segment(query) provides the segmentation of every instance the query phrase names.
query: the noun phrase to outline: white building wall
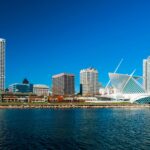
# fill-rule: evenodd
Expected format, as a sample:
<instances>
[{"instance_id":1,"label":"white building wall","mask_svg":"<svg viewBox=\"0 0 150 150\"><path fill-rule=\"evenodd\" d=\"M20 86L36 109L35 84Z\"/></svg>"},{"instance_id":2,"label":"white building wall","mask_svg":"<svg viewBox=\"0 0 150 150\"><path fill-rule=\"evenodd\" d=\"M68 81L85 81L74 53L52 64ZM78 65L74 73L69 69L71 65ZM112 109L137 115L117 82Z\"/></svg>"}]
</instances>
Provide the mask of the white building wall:
<instances>
[{"instance_id":1,"label":"white building wall","mask_svg":"<svg viewBox=\"0 0 150 150\"><path fill-rule=\"evenodd\" d=\"M144 88L146 91L146 92L150 93L150 57L148 57L148 58L143 60L143 84Z\"/></svg>"},{"instance_id":2,"label":"white building wall","mask_svg":"<svg viewBox=\"0 0 150 150\"><path fill-rule=\"evenodd\" d=\"M48 96L49 94L49 87L45 85L34 85L33 88L33 93L39 96Z\"/></svg>"}]
</instances>

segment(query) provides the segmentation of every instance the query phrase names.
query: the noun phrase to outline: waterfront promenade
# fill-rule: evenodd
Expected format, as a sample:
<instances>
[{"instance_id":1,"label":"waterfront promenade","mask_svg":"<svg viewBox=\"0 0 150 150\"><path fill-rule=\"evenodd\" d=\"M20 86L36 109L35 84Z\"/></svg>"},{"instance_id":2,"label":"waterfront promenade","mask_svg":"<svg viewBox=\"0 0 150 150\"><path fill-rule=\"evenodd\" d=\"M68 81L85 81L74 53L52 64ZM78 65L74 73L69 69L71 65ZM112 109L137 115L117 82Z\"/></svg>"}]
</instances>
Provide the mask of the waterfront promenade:
<instances>
[{"instance_id":1,"label":"waterfront promenade","mask_svg":"<svg viewBox=\"0 0 150 150\"><path fill-rule=\"evenodd\" d=\"M19 109L24 108L56 108L57 109L61 108L59 109L63 108L61 109L67 108L65 109L70 108L150 108L150 105L148 104L141 105L137 104L133 104L128 102L121 102L115 103L117 102L113 103L115 102L109 103L100 103L84 102L55 102L47 103L49 102L40 103L36 102L38 103L24 103L14 102L10 103L2 102L4 103L0 103L0 109L11 108L21 108Z\"/></svg>"}]
</instances>

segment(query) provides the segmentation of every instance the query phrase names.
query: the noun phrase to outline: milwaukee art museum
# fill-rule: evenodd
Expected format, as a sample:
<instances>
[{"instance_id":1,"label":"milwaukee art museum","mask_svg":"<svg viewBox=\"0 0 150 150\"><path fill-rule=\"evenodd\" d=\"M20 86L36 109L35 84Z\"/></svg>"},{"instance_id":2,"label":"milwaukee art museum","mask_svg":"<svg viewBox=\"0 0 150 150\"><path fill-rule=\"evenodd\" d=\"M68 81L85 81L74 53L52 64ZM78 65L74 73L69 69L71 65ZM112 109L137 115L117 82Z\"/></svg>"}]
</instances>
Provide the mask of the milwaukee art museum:
<instances>
[{"instance_id":1,"label":"milwaukee art museum","mask_svg":"<svg viewBox=\"0 0 150 150\"><path fill-rule=\"evenodd\" d=\"M133 72L131 75L125 74L113 73L109 73L110 82L114 89L114 95L113 93L112 98L119 100L128 100L132 103L139 103L143 104L146 103L150 103L150 94L149 94L145 91L141 82L140 81L144 77L137 76L133 76Z\"/></svg>"}]
</instances>

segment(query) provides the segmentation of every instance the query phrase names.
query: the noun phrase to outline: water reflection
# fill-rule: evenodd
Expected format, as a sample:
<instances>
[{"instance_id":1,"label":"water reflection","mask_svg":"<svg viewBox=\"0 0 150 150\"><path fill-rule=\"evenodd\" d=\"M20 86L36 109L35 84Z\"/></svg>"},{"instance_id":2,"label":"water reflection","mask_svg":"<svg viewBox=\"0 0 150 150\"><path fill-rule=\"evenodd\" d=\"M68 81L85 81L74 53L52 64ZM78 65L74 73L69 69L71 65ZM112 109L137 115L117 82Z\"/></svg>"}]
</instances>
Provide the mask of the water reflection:
<instances>
[{"instance_id":1,"label":"water reflection","mask_svg":"<svg viewBox=\"0 0 150 150\"><path fill-rule=\"evenodd\" d=\"M101 149L105 150L114 149L114 150L119 149L125 150L128 149L150 149L150 116L149 118L150 110L148 109L116 109L21 109L6 109L0 110L0 149L57 149L71 149L75 150L82 149Z\"/></svg>"}]
</instances>

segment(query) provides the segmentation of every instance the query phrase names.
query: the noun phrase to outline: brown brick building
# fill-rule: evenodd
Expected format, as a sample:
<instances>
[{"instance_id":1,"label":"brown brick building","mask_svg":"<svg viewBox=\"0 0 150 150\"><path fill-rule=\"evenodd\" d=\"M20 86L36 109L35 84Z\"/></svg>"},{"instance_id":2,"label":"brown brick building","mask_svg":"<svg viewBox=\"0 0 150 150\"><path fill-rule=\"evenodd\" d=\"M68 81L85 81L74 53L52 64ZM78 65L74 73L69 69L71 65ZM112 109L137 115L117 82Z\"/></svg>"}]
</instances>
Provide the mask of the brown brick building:
<instances>
[{"instance_id":1,"label":"brown brick building","mask_svg":"<svg viewBox=\"0 0 150 150\"><path fill-rule=\"evenodd\" d=\"M74 95L75 91L74 84L74 80L75 76L73 74L61 73L62 74L54 75L52 78L52 91L53 95L59 95L70 96Z\"/></svg>"}]
</instances>

